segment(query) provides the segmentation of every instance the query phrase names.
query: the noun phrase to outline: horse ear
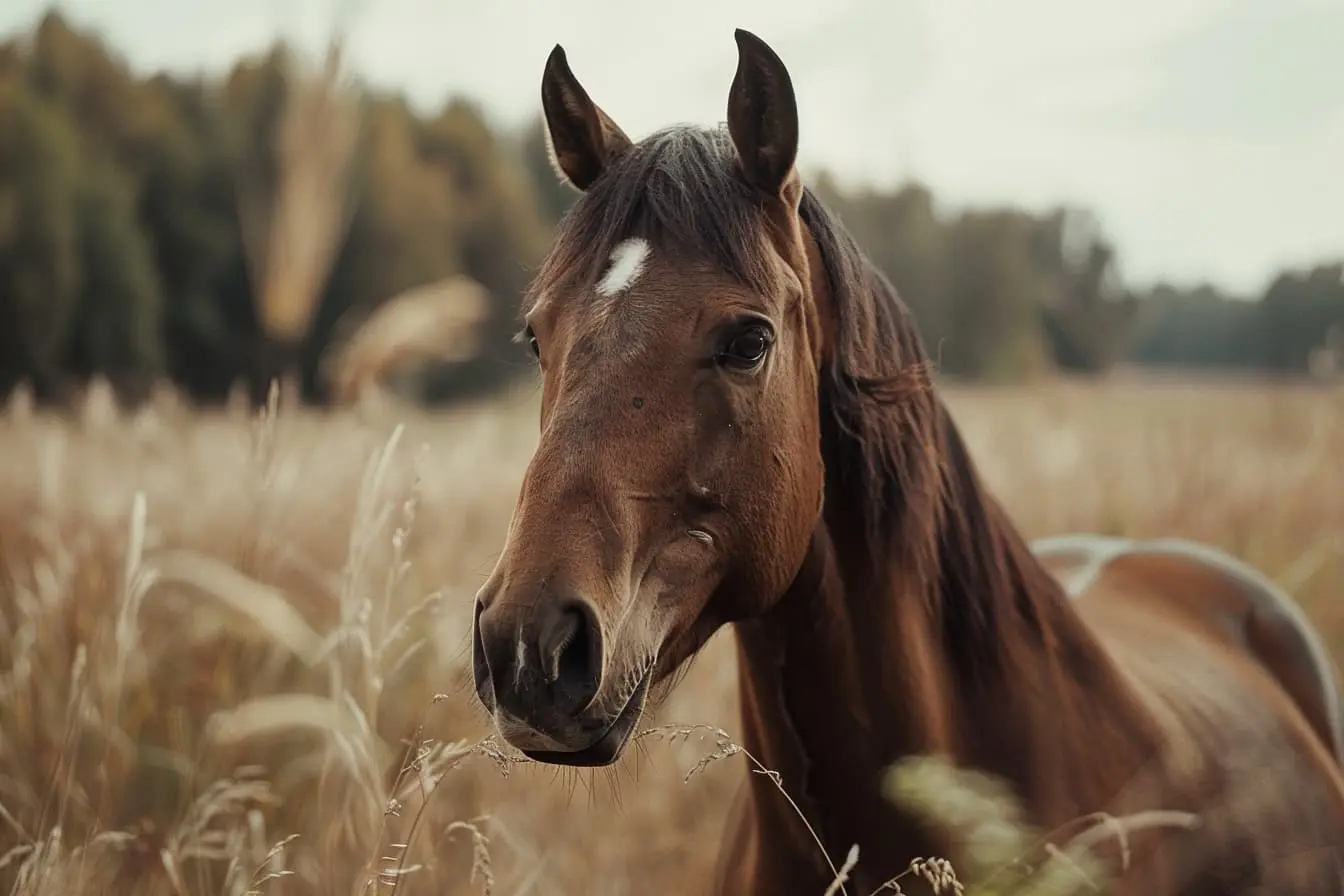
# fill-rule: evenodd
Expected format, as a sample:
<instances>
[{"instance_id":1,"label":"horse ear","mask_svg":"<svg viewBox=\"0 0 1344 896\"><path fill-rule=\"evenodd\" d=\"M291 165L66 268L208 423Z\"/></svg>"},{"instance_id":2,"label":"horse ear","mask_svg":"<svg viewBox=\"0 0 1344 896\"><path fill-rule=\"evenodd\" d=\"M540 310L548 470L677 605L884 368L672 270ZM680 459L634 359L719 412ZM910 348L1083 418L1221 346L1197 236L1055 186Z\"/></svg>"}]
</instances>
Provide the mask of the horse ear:
<instances>
[{"instance_id":1,"label":"horse ear","mask_svg":"<svg viewBox=\"0 0 1344 896\"><path fill-rule=\"evenodd\" d=\"M788 71L776 53L759 37L743 29L735 29L735 38L739 51L739 62L730 90L728 105L728 126L742 173L748 182L767 193L788 200L796 191L797 176L794 168L798 145L798 115L795 94Z\"/></svg>"},{"instance_id":2,"label":"horse ear","mask_svg":"<svg viewBox=\"0 0 1344 896\"><path fill-rule=\"evenodd\" d=\"M548 57L542 80L542 103L547 126L547 141L552 162L561 178L581 191L586 191L610 162L631 145L630 139L592 100L571 71L563 48L557 44Z\"/></svg>"}]
</instances>

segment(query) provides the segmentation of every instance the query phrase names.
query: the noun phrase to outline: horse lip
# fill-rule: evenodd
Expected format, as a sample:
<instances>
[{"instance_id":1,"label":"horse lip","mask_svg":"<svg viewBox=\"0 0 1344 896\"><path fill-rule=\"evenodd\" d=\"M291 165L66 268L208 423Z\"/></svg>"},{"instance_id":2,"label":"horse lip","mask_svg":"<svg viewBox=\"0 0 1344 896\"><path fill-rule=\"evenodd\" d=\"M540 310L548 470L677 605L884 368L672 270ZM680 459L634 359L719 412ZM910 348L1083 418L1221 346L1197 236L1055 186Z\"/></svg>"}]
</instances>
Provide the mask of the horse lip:
<instances>
[{"instance_id":1,"label":"horse lip","mask_svg":"<svg viewBox=\"0 0 1344 896\"><path fill-rule=\"evenodd\" d=\"M576 767L599 767L611 765L621 757L643 712L648 692L654 677L654 664L650 664L621 711L588 746L574 751L520 750L527 758L540 763Z\"/></svg>"}]
</instances>

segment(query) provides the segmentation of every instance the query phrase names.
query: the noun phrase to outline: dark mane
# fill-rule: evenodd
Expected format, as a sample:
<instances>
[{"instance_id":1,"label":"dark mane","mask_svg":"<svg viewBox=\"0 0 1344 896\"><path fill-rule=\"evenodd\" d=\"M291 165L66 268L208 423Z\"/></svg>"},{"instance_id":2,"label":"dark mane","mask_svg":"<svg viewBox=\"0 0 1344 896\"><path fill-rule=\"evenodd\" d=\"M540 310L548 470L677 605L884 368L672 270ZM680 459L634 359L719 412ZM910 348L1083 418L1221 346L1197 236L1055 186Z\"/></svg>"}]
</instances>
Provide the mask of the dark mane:
<instances>
[{"instance_id":1,"label":"dark mane","mask_svg":"<svg viewBox=\"0 0 1344 896\"><path fill-rule=\"evenodd\" d=\"M804 192L800 215L819 246L839 322L839 344L822 399L832 421L826 453L832 491L845 508L867 508L861 549L875 574L890 581L892 572L925 586L921 593L961 683L968 684L1015 666L1020 648L1051 637L1049 620L1063 600L1058 588L1030 558L1030 550L996 500L984 488L960 433L932 385L930 364L912 316L888 279L872 265L842 224L811 191Z\"/></svg>"},{"instance_id":2,"label":"dark mane","mask_svg":"<svg viewBox=\"0 0 1344 896\"><path fill-rule=\"evenodd\" d=\"M838 323L836 348L820 397L829 418L827 456L833 489L868 498L845 503L864 510L864 541L872 562L880 568L901 561L920 574L934 574L937 561L936 535L942 518L943 472L940 462L942 439L942 411L931 382L931 371L914 320L891 283L867 258L837 216L808 188L800 204L800 216L819 247Z\"/></svg>"},{"instance_id":3,"label":"dark mane","mask_svg":"<svg viewBox=\"0 0 1344 896\"><path fill-rule=\"evenodd\" d=\"M843 224L810 189L805 189L799 213L820 251L838 323L838 341L821 388L829 498L858 513L858 552L879 576L894 564L924 581L941 583L929 596L950 638L993 629L992 595L1005 593L1020 546L1004 538L997 507L984 507L972 463L932 386L931 369L914 321L892 284L868 259ZM770 290L774 275L764 247L764 205L740 176L728 130L677 126L658 131L623 152L560 221L553 248L529 291L528 305L544 290L560 285L581 290L597 282L615 246L633 235L687 257L707 261L752 289Z\"/></svg>"}]
</instances>

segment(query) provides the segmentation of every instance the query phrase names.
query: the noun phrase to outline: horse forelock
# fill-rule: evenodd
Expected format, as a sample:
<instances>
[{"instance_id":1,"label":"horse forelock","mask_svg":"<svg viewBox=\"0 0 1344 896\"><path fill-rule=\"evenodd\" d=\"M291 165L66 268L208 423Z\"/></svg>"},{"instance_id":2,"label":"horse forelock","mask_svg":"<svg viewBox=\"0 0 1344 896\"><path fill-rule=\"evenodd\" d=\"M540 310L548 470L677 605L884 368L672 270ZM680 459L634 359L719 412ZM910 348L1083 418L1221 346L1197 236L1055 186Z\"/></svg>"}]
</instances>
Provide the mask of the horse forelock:
<instances>
[{"instance_id":1,"label":"horse forelock","mask_svg":"<svg viewBox=\"0 0 1344 896\"><path fill-rule=\"evenodd\" d=\"M575 203L557 225L554 241L524 300L524 312L559 295L601 295L611 292L621 277L607 278L633 256L621 249L633 240L640 240L646 257L673 257L712 266L748 288L764 292L775 287L776 270L763 241L766 223L763 207L737 172L733 148L725 129L676 126L657 131L622 152Z\"/></svg>"}]
</instances>

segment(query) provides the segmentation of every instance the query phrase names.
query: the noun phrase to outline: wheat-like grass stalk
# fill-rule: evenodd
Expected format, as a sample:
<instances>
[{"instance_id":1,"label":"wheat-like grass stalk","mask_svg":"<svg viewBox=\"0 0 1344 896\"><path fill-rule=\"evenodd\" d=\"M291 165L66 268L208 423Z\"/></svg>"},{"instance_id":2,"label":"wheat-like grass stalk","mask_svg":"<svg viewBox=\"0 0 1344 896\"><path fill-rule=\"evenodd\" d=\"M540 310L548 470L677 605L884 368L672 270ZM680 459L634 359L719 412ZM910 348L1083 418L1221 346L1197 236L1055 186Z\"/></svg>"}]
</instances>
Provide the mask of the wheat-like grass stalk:
<instances>
[{"instance_id":1,"label":"wheat-like grass stalk","mask_svg":"<svg viewBox=\"0 0 1344 896\"><path fill-rule=\"evenodd\" d=\"M956 767L940 756L911 756L893 766L886 775L884 792L888 799L931 821L965 845L971 877L963 881L947 858L917 856L902 873L882 883L870 896L885 892L902 893L901 881L908 877L922 878L937 892L975 896L1072 896L1101 890L1108 872L1093 857L1093 849L1114 839L1121 851L1121 871L1129 869L1129 834L1157 828L1190 829L1197 821L1190 813L1154 810L1117 818L1102 812L1077 820L1086 827L1059 847L1054 842L1069 826L1042 835L1023 820L1021 807L1005 783L984 773ZM713 764L740 754L747 758L753 773L767 776L806 828L833 875L822 896L843 894L860 859L860 848L854 843L838 867L810 821L788 792L779 773L772 771L721 728L704 725L661 725L637 732L636 740L656 738L670 742L683 741L698 735L711 737L714 746L685 773L686 784ZM1031 866L1027 861L1037 852L1044 852L1047 860ZM1022 872L1011 878L1008 871Z\"/></svg>"},{"instance_id":2,"label":"wheat-like grass stalk","mask_svg":"<svg viewBox=\"0 0 1344 896\"><path fill-rule=\"evenodd\" d=\"M323 362L335 401L342 405L353 404L369 396L390 373L427 361L454 362L469 360L480 350L480 328L489 313L491 298L483 286L466 276L459 275L404 291L367 313L351 311L337 327L349 334L334 341Z\"/></svg>"},{"instance_id":3,"label":"wheat-like grass stalk","mask_svg":"<svg viewBox=\"0 0 1344 896\"><path fill-rule=\"evenodd\" d=\"M354 214L348 187L359 132L360 108L357 92L344 78L343 40L333 38L321 68L311 72L293 55L286 55L285 94L275 145L270 148L275 171L273 192L263 189L265 179L246 172L238 184L239 214L259 320L269 338L295 345L307 335L328 274Z\"/></svg>"}]
</instances>

